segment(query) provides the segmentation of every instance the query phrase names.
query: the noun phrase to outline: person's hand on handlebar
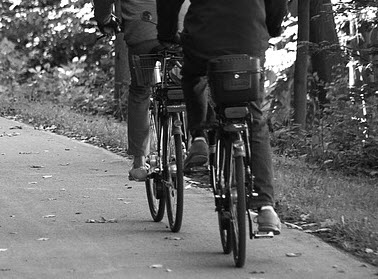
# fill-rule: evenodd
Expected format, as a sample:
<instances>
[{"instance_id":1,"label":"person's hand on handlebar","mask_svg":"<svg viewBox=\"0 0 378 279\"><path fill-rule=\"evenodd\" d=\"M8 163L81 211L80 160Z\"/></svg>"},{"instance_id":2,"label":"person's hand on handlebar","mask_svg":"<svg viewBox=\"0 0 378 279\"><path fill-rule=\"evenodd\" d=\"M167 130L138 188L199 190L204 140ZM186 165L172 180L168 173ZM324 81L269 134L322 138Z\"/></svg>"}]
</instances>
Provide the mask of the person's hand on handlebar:
<instances>
[{"instance_id":1,"label":"person's hand on handlebar","mask_svg":"<svg viewBox=\"0 0 378 279\"><path fill-rule=\"evenodd\" d=\"M100 32L106 36L113 36L116 34L121 32L121 28L120 27L121 23L120 21L115 15L111 14L107 20L106 20L102 23L98 22L97 24L100 31Z\"/></svg>"},{"instance_id":2,"label":"person's hand on handlebar","mask_svg":"<svg viewBox=\"0 0 378 279\"><path fill-rule=\"evenodd\" d=\"M171 51L180 52L182 51L180 35L178 32L173 39L168 41L163 40L159 40L159 44L157 47L153 48L152 53L158 53L164 51Z\"/></svg>"}]
</instances>

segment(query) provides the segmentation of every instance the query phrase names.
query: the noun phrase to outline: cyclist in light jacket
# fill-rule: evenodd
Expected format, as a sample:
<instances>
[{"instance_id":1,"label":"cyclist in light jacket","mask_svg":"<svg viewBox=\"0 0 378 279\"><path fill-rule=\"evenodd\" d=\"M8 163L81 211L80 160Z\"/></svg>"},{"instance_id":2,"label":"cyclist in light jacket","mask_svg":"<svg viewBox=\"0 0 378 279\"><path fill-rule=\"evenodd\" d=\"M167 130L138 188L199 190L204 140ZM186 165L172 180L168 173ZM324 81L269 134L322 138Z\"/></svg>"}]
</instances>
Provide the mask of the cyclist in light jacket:
<instances>
[{"instance_id":1,"label":"cyclist in light jacket","mask_svg":"<svg viewBox=\"0 0 378 279\"><path fill-rule=\"evenodd\" d=\"M141 16L144 11L149 11L156 21L156 4L155 0L118 0L121 2L122 24L122 28L125 40L128 47L129 64L131 79L131 83L129 87L128 108L128 154L134 157L132 169L129 172L129 178L134 180L141 181L145 180L147 176L146 157L149 152L149 124L148 111L150 103L150 91L148 87L138 85L136 81L136 74L131 64L131 55L148 54L155 48L159 46L156 27L153 23L141 21ZM94 15L101 33L113 35L119 24L112 15L113 7L116 0L93 0L94 10Z\"/></svg>"},{"instance_id":2,"label":"cyclist in light jacket","mask_svg":"<svg viewBox=\"0 0 378 279\"><path fill-rule=\"evenodd\" d=\"M236 1L224 0L192 0L184 21L184 29L181 35L181 40L183 45L184 57L183 78L182 83L188 115L188 124L193 140L188 156L185 162L185 168L202 165L208 161L208 146L205 131L203 127L206 123L208 112L208 96L205 92L207 83L206 74L208 61L213 58L224 55L233 54L246 54L259 58L263 66L269 38L280 35L282 21L287 12L287 0L240 0ZM261 100L252 103L252 112L254 120L252 130L252 166L256 189L259 195L259 213L258 217L259 231L272 231L276 234L280 234L280 221L273 207L274 203L273 174L269 134L261 109ZM177 15L183 0L156 0L158 17L158 38L162 43L171 41L176 33ZM263 92L263 77L260 86Z\"/></svg>"}]
</instances>

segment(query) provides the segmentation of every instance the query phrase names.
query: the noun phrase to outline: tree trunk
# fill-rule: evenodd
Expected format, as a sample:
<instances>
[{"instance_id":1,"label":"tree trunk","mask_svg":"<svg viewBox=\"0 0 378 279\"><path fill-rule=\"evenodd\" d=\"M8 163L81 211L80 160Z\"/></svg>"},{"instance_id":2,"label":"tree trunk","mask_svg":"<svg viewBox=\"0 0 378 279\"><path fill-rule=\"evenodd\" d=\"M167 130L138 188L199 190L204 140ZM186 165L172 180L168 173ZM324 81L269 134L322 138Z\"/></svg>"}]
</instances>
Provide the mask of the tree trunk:
<instances>
[{"instance_id":1,"label":"tree trunk","mask_svg":"<svg viewBox=\"0 0 378 279\"><path fill-rule=\"evenodd\" d=\"M310 7L310 41L314 47L312 49L311 55L312 67L312 71L317 73L320 80L318 88L318 97L320 104L326 104L326 90L322 84L331 82L333 78L332 75L333 66L336 66L341 60L341 54L333 13L331 0L311 0Z\"/></svg>"},{"instance_id":2,"label":"tree trunk","mask_svg":"<svg viewBox=\"0 0 378 279\"><path fill-rule=\"evenodd\" d=\"M128 63L128 56L127 47L125 42L123 33L116 34L115 47L115 81L114 96L115 102L117 106L115 110L116 112L115 118L122 120L126 120L127 116L127 108L128 90L128 86L130 78L129 68ZM115 10L117 18L121 18L121 10L120 1L116 1L115 6Z\"/></svg>"},{"instance_id":3,"label":"tree trunk","mask_svg":"<svg viewBox=\"0 0 378 279\"><path fill-rule=\"evenodd\" d=\"M298 34L297 51L297 55L295 63L294 80L294 123L299 124L304 130L306 121L306 110L307 88L308 57L309 39L309 31L310 9L310 0L302 0L298 2Z\"/></svg>"}]
</instances>

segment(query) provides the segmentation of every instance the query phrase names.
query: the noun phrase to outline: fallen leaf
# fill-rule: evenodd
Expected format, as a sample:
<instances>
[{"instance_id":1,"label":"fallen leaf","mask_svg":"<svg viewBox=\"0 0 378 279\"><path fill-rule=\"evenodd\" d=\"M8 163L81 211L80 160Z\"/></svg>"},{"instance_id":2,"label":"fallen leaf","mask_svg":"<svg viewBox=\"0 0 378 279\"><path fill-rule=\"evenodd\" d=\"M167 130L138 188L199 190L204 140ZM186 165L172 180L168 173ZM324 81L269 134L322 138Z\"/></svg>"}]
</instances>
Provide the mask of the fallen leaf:
<instances>
[{"instance_id":1,"label":"fallen leaf","mask_svg":"<svg viewBox=\"0 0 378 279\"><path fill-rule=\"evenodd\" d=\"M44 215L43 218L53 218L57 216L55 215L51 215L53 214L49 215Z\"/></svg>"},{"instance_id":2,"label":"fallen leaf","mask_svg":"<svg viewBox=\"0 0 378 279\"><path fill-rule=\"evenodd\" d=\"M154 265L150 265L149 268L161 268L164 266L161 264L152 264Z\"/></svg>"},{"instance_id":3,"label":"fallen leaf","mask_svg":"<svg viewBox=\"0 0 378 279\"><path fill-rule=\"evenodd\" d=\"M168 236L163 239L172 240L181 240L184 238L169 236Z\"/></svg>"},{"instance_id":4,"label":"fallen leaf","mask_svg":"<svg viewBox=\"0 0 378 279\"><path fill-rule=\"evenodd\" d=\"M374 253L374 250L369 248L366 248L365 251L366 253L371 254L369 253Z\"/></svg>"},{"instance_id":5,"label":"fallen leaf","mask_svg":"<svg viewBox=\"0 0 378 279\"><path fill-rule=\"evenodd\" d=\"M286 253L286 256L289 257L298 257L302 255L302 253Z\"/></svg>"},{"instance_id":6,"label":"fallen leaf","mask_svg":"<svg viewBox=\"0 0 378 279\"><path fill-rule=\"evenodd\" d=\"M30 168L41 169L39 168L44 168L44 166L38 165L31 165Z\"/></svg>"},{"instance_id":7,"label":"fallen leaf","mask_svg":"<svg viewBox=\"0 0 378 279\"><path fill-rule=\"evenodd\" d=\"M114 218L112 219L106 219L103 217L102 216L99 220L93 219L88 219L84 222L89 223L116 223L119 221L115 219Z\"/></svg>"},{"instance_id":8,"label":"fallen leaf","mask_svg":"<svg viewBox=\"0 0 378 279\"><path fill-rule=\"evenodd\" d=\"M314 226L319 225L316 223L308 223L310 224L305 224L301 225L302 228Z\"/></svg>"},{"instance_id":9,"label":"fallen leaf","mask_svg":"<svg viewBox=\"0 0 378 279\"><path fill-rule=\"evenodd\" d=\"M366 267L367 269L368 265L367 264L363 264L359 267Z\"/></svg>"},{"instance_id":10,"label":"fallen leaf","mask_svg":"<svg viewBox=\"0 0 378 279\"><path fill-rule=\"evenodd\" d=\"M284 222L285 225L289 228L301 230L303 230L302 227L299 226L288 222Z\"/></svg>"},{"instance_id":11,"label":"fallen leaf","mask_svg":"<svg viewBox=\"0 0 378 279\"><path fill-rule=\"evenodd\" d=\"M50 239L48 238L43 237L36 240L40 241L46 241Z\"/></svg>"},{"instance_id":12,"label":"fallen leaf","mask_svg":"<svg viewBox=\"0 0 378 279\"><path fill-rule=\"evenodd\" d=\"M17 126L13 126L9 128L10 130L15 129L22 129L22 126L21 126L15 125Z\"/></svg>"}]
</instances>

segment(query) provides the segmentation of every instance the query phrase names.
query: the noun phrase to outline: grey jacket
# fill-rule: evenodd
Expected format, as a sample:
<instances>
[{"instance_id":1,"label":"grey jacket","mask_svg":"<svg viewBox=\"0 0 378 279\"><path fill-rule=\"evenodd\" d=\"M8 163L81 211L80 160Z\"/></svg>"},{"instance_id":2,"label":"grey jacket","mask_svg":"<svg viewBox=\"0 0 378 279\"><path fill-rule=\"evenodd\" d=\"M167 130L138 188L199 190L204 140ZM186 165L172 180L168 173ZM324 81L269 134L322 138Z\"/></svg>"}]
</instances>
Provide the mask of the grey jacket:
<instances>
[{"instance_id":1,"label":"grey jacket","mask_svg":"<svg viewBox=\"0 0 378 279\"><path fill-rule=\"evenodd\" d=\"M154 21L157 21L156 8L156 0L120 0L121 4L122 22L126 43L130 46L134 46L147 41L156 40L157 34L156 26L152 23L141 21L141 14L145 11L151 12ZM108 19L113 9L114 0L93 0L94 8L94 15L97 22L102 23Z\"/></svg>"}]
</instances>

